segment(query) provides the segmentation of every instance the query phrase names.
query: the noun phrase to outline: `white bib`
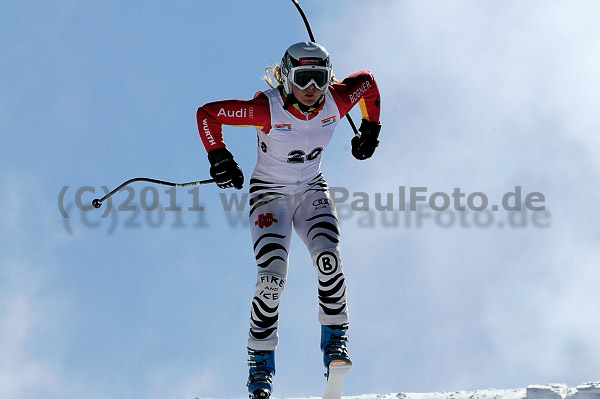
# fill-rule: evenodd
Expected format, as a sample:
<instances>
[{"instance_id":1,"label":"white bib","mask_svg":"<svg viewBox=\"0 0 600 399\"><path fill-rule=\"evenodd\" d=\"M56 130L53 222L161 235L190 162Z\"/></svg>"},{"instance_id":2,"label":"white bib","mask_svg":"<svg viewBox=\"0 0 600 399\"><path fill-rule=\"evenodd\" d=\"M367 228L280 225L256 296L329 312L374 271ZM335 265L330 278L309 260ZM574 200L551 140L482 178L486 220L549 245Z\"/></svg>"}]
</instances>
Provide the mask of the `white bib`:
<instances>
[{"instance_id":1,"label":"white bib","mask_svg":"<svg viewBox=\"0 0 600 399\"><path fill-rule=\"evenodd\" d=\"M257 128L258 142L258 154L257 165L252 176L276 183L302 183L314 177L319 173L322 154L330 141L334 130L340 118L339 111L334 99L329 90L325 95L325 103L323 108L314 119L306 120L299 119L283 109L284 102L277 88L264 91L269 100L271 119L271 131L267 134Z\"/></svg>"}]
</instances>

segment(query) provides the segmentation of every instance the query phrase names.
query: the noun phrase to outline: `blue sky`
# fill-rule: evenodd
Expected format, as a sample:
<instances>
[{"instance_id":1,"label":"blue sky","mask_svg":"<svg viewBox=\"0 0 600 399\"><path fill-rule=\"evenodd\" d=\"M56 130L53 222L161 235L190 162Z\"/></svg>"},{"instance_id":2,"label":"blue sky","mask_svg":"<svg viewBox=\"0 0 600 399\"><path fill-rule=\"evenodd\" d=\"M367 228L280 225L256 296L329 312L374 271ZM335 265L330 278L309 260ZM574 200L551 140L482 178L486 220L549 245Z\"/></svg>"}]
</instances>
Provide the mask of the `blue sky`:
<instances>
[{"instance_id":1,"label":"blue sky","mask_svg":"<svg viewBox=\"0 0 600 399\"><path fill-rule=\"evenodd\" d=\"M350 128L341 122L321 165L330 186L347 189L350 199L338 205L342 222L342 257L346 268L351 319L351 352L355 365L344 393L449 391L558 382L576 385L600 375L599 259L598 190L600 179L599 105L600 33L596 19L600 5L592 1L442 1L317 2L302 1L317 39L329 49L338 78L363 68L373 70L382 92L382 141L374 159L361 163L350 157ZM290 1L250 2L222 1L148 2L6 1L0 5L0 130L2 134L0 184L0 395L4 398L245 398L245 350L255 268L249 232L243 225L245 212L224 212L221 191L212 185L168 194L165 187L155 186L160 209L151 213L141 210L142 184L133 186L135 212L115 211L128 194L115 195L112 212L104 219L102 211L81 211L74 202L80 187L111 188L132 177L143 176L182 182L208 178L208 163L195 126L196 107L217 99L248 98L266 87L260 78L266 65L277 63L288 45L307 38L302 22ZM319 349L315 271L300 241L293 239L290 273L281 307L281 343L277 353L276 397L319 395L324 384ZM536 214L485 213L480 220L474 212L370 213L351 210L352 193L398 193L398 187L427 187L428 192L484 192L493 203L515 187L544 194L546 211L536 226ZM255 133L250 129L225 128L226 141L248 177L255 162ZM164 211L173 195L182 212ZM190 211L195 195L205 212ZM90 192L82 193L84 202L96 197ZM151 187L144 192L151 203Z\"/></svg>"}]
</instances>

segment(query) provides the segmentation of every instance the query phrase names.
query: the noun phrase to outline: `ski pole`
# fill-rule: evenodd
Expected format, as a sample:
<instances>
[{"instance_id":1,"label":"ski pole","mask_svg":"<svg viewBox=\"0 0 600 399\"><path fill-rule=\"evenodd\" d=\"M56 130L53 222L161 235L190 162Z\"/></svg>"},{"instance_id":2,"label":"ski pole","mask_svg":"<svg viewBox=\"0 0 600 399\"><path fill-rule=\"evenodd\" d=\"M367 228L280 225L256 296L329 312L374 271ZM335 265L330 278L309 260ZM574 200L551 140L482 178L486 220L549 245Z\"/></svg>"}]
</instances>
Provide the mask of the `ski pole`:
<instances>
[{"instance_id":1,"label":"ski pole","mask_svg":"<svg viewBox=\"0 0 600 399\"><path fill-rule=\"evenodd\" d=\"M299 12L303 20L307 30L309 37L312 42L316 42L314 36L310 27L309 22L306 16L298 2L298 0L291 0L294 4ZM346 114L346 117L355 135L356 136L360 136L360 135L350 115L351 114Z\"/></svg>"},{"instance_id":2,"label":"ski pole","mask_svg":"<svg viewBox=\"0 0 600 399\"><path fill-rule=\"evenodd\" d=\"M101 208L102 202L124 187L132 183L140 181L144 181L152 183L175 187L179 188L186 187L202 185L212 183L216 180L210 179L206 180L196 181L185 183L176 183L160 180L150 178L138 177L126 181L111 191L103 197L99 199L97 198L92 201L92 205L96 208Z\"/></svg>"}]
</instances>

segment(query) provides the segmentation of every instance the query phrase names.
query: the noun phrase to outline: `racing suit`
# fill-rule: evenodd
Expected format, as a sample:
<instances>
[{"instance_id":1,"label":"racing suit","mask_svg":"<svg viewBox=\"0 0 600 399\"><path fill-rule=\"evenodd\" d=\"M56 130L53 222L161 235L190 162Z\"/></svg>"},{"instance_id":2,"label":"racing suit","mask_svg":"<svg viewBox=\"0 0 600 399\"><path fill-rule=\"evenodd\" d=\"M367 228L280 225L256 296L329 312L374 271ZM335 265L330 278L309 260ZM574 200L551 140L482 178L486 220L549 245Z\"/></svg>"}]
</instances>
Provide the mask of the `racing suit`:
<instances>
[{"instance_id":1,"label":"racing suit","mask_svg":"<svg viewBox=\"0 0 600 399\"><path fill-rule=\"evenodd\" d=\"M255 350L273 350L277 347L279 304L287 279L288 257L293 227L308 249L318 276L319 322L323 325L340 325L348 322L348 308L346 300L346 286L339 249L340 237L339 222L327 184L320 170L321 158L340 119L359 103L363 118L370 122L380 122L379 91L373 75L367 71L358 71L339 83L330 85L319 105L303 113L296 105L284 109L285 95L280 87L257 93L252 100L228 100L209 103L199 108L197 114L198 129L206 151L225 147L222 130L222 125L241 126L255 126L257 134L257 163L250 180L250 226L258 272L255 294L252 301L248 347Z\"/></svg>"}]
</instances>

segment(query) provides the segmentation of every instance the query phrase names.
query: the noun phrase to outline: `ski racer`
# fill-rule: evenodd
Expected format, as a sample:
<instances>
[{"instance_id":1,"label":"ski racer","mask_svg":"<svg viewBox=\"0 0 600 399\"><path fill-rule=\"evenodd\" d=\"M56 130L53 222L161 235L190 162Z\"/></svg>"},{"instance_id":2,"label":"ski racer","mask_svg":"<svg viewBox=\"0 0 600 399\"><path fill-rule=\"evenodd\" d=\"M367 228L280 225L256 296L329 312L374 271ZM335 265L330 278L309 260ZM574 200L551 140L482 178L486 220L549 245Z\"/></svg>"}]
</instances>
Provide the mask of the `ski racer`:
<instances>
[{"instance_id":1,"label":"ski racer","mask_svg":"<svg viewBox=\"0 0 600 399\"><path fill-rule=\"evenodd\" d=\"M321 325L321 344L324 366L328 370L332 360L351 364L347 348L348 313L345 278L340 255L340 229L334 205L326 182L320 170L321 159L337 124L356 104L360 104L362 120L359 130L361 134L351 139L351 154L362 161L371 157L379 143L380 93L373 74L367 71L353 73L341 82L335 79L329 55L325 47L313 42L300 42L289 47L277 67L267 68L273 75L264 78L271 88L257 93L252 100L230 100L207 103L197 110L197 120L200 137L208 154L210 173L220 188L243 188L243 172L224 142L222 125L256 127L258 159L249 183L250 226L258 272L255 295L252 300L248 344L249 366L248 391L252 399L265 399L271 396L275 371L275 350L278 344L278 320L280 300L286 284L288 268L288 255L293 227L308 249L318 276L319 321Z\"/></svg>"}]
</instances>

